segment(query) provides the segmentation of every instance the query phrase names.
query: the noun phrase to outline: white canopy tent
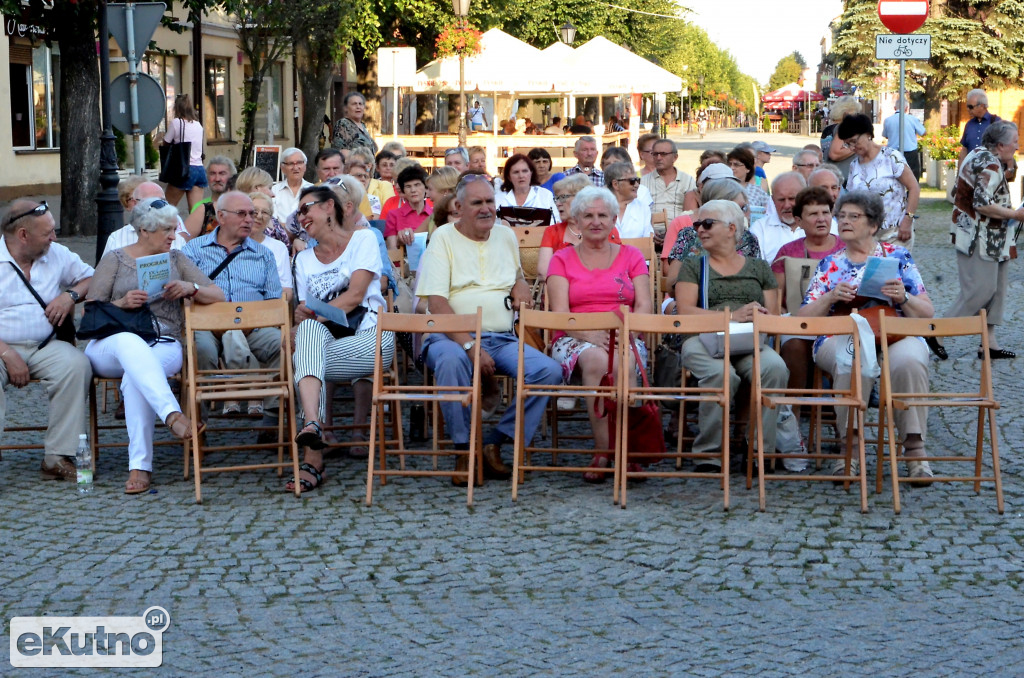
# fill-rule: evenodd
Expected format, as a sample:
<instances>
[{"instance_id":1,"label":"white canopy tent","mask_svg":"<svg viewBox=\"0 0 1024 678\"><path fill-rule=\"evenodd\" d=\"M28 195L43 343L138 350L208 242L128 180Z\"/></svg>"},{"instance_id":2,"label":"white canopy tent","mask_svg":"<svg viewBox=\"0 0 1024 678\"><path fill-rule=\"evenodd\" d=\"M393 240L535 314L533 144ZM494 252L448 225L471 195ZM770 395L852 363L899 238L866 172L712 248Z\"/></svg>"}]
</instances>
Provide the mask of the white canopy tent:
<instances>
[{"instance_id":1,"label":"white canopy tent","mask_svg":"<svg viewBox=\"0 0 1024 678\"><path fill-rule=\"evenodd\" d=\"M597 36L573 51L571 68L576 77L571 93L578 95L679 92L682 88L681 78L653 63L601 36Z\"/></svg>"}]
</instances>

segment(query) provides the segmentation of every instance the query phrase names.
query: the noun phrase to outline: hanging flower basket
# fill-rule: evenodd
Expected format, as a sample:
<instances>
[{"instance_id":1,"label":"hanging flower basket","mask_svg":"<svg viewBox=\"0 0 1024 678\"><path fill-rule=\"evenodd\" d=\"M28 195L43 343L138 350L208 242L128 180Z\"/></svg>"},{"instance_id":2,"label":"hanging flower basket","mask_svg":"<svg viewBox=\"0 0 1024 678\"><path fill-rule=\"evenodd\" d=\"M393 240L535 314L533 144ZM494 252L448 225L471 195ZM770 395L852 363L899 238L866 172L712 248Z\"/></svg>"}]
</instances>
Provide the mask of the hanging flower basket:
<instances>
[{"instance_id":1,"label":"hanging flower basket","mask_svg":"<svg viewBox=\"0 0 1024 678\"><path fill-rule=\"evenodd\" d=\"M457 24L451 24L442 29L435 42L436 49L435 56L441 58L456 56L470 57L480 53L482 49L481 37L482 32L468 25L464 27Z\"/></svg>"}]
</instances>

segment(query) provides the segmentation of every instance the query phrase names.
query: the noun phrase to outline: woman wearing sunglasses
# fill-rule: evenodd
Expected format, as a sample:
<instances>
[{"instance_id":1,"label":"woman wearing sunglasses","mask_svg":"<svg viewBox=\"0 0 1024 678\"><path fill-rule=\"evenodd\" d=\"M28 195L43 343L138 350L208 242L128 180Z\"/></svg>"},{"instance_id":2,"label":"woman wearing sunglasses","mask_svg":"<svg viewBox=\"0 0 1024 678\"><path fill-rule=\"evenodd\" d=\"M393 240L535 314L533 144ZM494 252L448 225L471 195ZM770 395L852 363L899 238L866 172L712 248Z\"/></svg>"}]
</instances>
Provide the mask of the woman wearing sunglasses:
<instances>
[{"instance_id":1,"label":"woman wearing sunglasses","mask_svg":"<svg viewBox=\"0 0 1024 678\"><path fill-rule=\"evenodd\" d=\"M637 199L637 194L640 182L633 168L629 163L617 162L605 167L605 184L611 189L617 200L619 205L616 224L619 234L622 238L638 238L651 236L655 233L652 224L650 207L642 201Z\"/></svg>"},{"instance_id":2,"label":"woman wearing sunglasses","mask_svg":"<svg viewBox=\"0 0 1024 678\"><path fill-rule=\"evenodd\" d=\"M178 224L178 210L164 200L150 198L137 203L131 215L131 223L139 235L136 243L110 252L98 263L86 300L107 302L124 309L137 309L147 304L160 325L161 340L151 345L136 334L123 332L101 339L90 341L84 350L98 376L121 378L121 391L129 440L129 475L125 490L126 494L140 494L149 491L152 477L154 417L159 417L178 439L191 438L191 421L181 412L179 403L171 391L167 378L179 372L182 364L181 338L184 322L181 299L188 298L195 303L205 304L224 301L224 294L191 260L179 251L171 251ZM159 298L150 298L146 291L138 289L137 258L169 253L169 280Z\"/></svg>"},{"instance_id":3,"label":"woman wearing sunglasses","mask_svg":"<svg viewBox=\"0 0 1024 678\"><path fill-rule=\"evenodd\" d=\"M322 425L325 415L325 383L354 381L354 389L373 373L374 352L383 351L385 364L391 362L394 350L394 334L384 333L382 346L376 346L376 315L384 304L380 283L382 263L377 240L369 227L360 224L363 219L359 210L364 194L363 185L348 175L338 177L337 185L310 187L302 192L299 202L300 223L318 244L295 257L296 294L299 304L295 312L296 333L293 359L298 402L305 421L295 441L305 449L300 479L302 491L313 490L322 484L324 466L322 450L326 447ZM346 327L312 311L307 304L313 298L346 313L351 327ZM370 399L357 397L354 424L365 424L368 417ZM290 482L286 490L294 490Z\"/></svg>"},{"instance_id":4,"label":"woman wearing sunglasses","mask_svg":"<svg viewBox=\"0 0 1024 678\"><path fill-rule=\"evenodd\" d=\"M698 257L688 257L682 261L675 288L678 315L695 315L721 311L725 307L731 309L732 322L752 322L755 315L772 313L777 307L777 282L767 262L757 257L745 256L736 250L746 226L745 214L734 201L712 200L703 205L696 216L694 226L706 255ZM701 387L722 387L723 360L730 360L731 392L734 399L741 378L749 383L752 378L753 354L735 355L725 358L713 358L699 337L694 336L683 342L681 358L683 364L699 381ZM699 430L691 451L713 455L696 465L696 472L717 472L721 467L721 455L729 452L721 449L722 409L714 403L702 402L699 408ZM781 388L787 384L789 372L785 362L771 349L765 346L761 350L761 378L765 388ZM766 450L775 450L777 410L768 407L764 413ZM701 271L706 258L707 276L703 283L706 289L706 304L702 301Z\"/></svg>"}]
</instances>

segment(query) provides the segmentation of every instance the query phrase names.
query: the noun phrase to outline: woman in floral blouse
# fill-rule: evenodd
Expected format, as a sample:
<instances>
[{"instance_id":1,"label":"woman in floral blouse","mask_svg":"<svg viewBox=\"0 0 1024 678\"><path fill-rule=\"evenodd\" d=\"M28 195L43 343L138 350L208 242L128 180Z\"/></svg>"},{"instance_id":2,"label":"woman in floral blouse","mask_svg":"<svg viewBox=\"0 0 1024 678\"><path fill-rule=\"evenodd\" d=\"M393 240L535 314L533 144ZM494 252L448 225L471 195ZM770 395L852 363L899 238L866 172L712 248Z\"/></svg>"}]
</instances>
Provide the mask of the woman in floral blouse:
<instances>
[{"instance_id":1,"label":"woman in floral blouse","mask_svg":"<svg viewBox=\"0 0 1024 678\"><path fill-rule=\"evenodd\" d=\"M837 205L837 217L840 239L845 242L846 249L823 258L812 278L801 307L794 316L830 316L841 312L837 307L867 308L887 304L893 306L899 316L929 318L934 316L934 308L910 252L903 247L878 241L877 236L885 218L885 210L881 196L867 191L852 191L841 197ZM924 341L918 337L907 337L889 346L889 364L894 392L929 392L929 353ZM897 429L902 437L905 457L924 457L924 436L926 432L927 407L914 407L894 412ZM885 281L881 292L888 298L885 302L857 295L869 257L896 258L900 277ZM822 336L815 341L813 349L815 365L831 374L836 389L848 388L851 374L838 370L838 354L847 338ZM934 476L927 461L908 461L908 474L911 478L924 479ZM837 408L838 431L845 431L848 413L846 408ZM839 455L832 469L835 476L845 473L845 459ZM874 380L862 377L863 393L870 393ZM856 476L854 464L849 471Z\"/></svg>"},{"instance_id":2,"label":"woman in floral blouse","mask_svg":"<svg viewBox=\"0 0 1024 678\"><path fill-rule=\"evenodd\" d=\"M1013 210L1005 173L1018 147L1018 131L1015 124L1005 121L991 123L983 134L982 145L971 151L961 163L957 181L952 222L953 241L956 248L960 287L959 297L948 312L948 317L976 316L981 308L986 309L989 332L990 357L994 359L1015 358L1014 352L1000 348L994 332L995 326L1002 324L1007 283L1008 267L1020 227L1019 222L1011 232L1010 220L1024 221L1024 208ZM943 361L949 356L941 345L932 345L933 350Z\"/></svg>"},{"instance_id":3,"label":"woman in floral blouse","mask_svg":"<svg viewBox=\"0 0 1024 678\"><path fill-rule=\"evenodd\" d=\"M353 149L359 147L368 147L375 155L379 149L362 120L364 115L366 102L362 94L355 92L348 92L343 99L343 117L335 124L332 143L332 147L340 149Z\"/></svg>"}]
</instances>

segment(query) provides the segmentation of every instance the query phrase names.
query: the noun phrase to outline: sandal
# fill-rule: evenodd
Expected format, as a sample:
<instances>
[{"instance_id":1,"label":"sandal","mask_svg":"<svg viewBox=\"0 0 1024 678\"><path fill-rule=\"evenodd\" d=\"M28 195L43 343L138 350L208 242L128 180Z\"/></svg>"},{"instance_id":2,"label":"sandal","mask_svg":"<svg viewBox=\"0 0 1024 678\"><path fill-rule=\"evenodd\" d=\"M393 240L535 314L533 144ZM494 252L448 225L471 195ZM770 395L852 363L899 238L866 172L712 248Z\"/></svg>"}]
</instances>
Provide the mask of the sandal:
<instances>
[{"instance_id":1,"label":"sandal","mask_svg":"<svg viewBox=\"0 0 1024 678\"><path fill-rule=\"evenodd\" d=\"M365 440L360 433L359 437L353 436L352 442L364 443L361 445L355 445L348 448L347 453L347 457L354 459L367 459L369 455L368 447Z\"/></svg>"},{"instance_id":2,"label":"sandal","mask_svg":"<svg viewBox=\"0 0 1024 678\"><path fill-rule=\"evenodd\" d=\"M41 463L40 471L42 480L61 480L77 482L77 469L74 462L68 457L61 456L53 467L47 467L44 459Z\"/></svg>"},{"instance_id":3,"label":"sandal","mask_svg":"<svg viewBox=\"0 0 1024 678\"><path fill-rule=\"evenodd\" d=\"M125 487L125 494L133 495L146 493L150 490L152 474L153 473L137 469L130 472L130 476ZM147 474L146 480L132 480L131 473L140 473Z\"/></svg>"},{"instance_id":4,"label":"sandal","mask_svg":"<svg viewBox=\"0 0 1024 678\"><path fill-rule=\"evenodd\" d=\"M644 470L644 466L642 464L633 462L635 463L628 463L626 469L628 473L632 473L641 472ZM637 483L646 481L647 477L638 477L630 478L630 480Z\"/></svg>"},{"instance_id":5,"label":"sandal","mask_svg":"<svg viewBox=\"0 0 1024 678\"><path fill-rule=\"evenodd\" d=\"M176 437L182 440L186 440L191 439L192 435L191 431L192 423L182 412L178 411L170 414L165 422L167 426Z\"/></svg>"},{"instance_id":6,"label":"sandal","mask_svg":"<svg viewBox=\"0 0 1024 678\"><path fill-rule=\"evenodd\" d=\"M583 473L583 478L586 483L597 484L604 483L607 479L607 473L592 471L588 471ZM597 469L605 469L609 468L611 461L607 455L594 455L590 467Z\"/></svg>"},{"instance_id":7,"label":"sandal","mask_svg":"<svg viewBox=\"0 0 1024 678\"><path fill-rule=\"evenodd\" d=\"M320 424L314 420L310 420L305 423L302 429L296 437L295 441L298 445L316 450L326 449L327 445L323 439L323 431Z\"/></svg>"},{"instance_id":8,"label":"sandal","mask_svg":"<svg viewBox=\"0 0 1024 678\"><path fill-rule=\"evenodd\" d=\"M1015 352L1007 350L995 348L989 348L989 357L991 360L1006 359L1012 359L1016 358ZM983 351L979 348L977 355L978 355L978 359L982 359L983 355Z\"/></svg>"},{"instance_id":9,"label":"sandal","mask_svg":"<svg viewBox=\"0 0 1024 678\"><path fill-rule=\"evenodd\" d=\"M304 478L299 477L300 494L319 488L324 479L324 469L319 469L308 463L302 463L299 467L300 472L305 472L313 477L313 482ZM294 481L288 481L285 487L285 492L294 492Z\"/></svg>"}]
</instances>

